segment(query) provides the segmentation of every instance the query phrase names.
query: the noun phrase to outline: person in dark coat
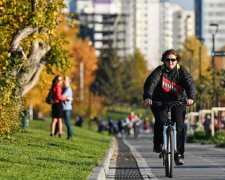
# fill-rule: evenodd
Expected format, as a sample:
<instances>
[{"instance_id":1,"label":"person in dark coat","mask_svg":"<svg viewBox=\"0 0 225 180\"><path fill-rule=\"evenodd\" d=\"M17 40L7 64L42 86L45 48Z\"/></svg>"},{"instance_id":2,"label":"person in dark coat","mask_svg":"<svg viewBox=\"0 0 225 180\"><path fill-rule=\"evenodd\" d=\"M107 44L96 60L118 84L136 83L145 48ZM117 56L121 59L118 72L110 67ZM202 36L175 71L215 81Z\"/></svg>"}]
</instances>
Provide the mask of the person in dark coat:
<instances>
[{"instance_id":1,"label":"person in dark coat","mask_svg":"<svg viewBox=\"0 0 225 180\"><path fill-rule=\"evenodd\" d=\"M143 98L146 105L150 105L152 113L155 117L154 132L154 146L153 151L157 153L161 152L163 141L163 122L167 119L168 105L157 106L152 103L154 101L175 101L182 100L186 99L187 105L192 105L194 102L196 94L196 90L194 81L192 77L188 72L185 67L177 63L182 59L178 52L173 49L169 49L162 54L161 60L163 64L157 67L147 78L144 84L144 91ZM186 111L186 105L182 106L174 106L172 109L172 117L176 123L177 135L177 153L175 156L175 160L176 164L181 165L184 163L184 144L185 140L184 127L184 122Z\"/></svg>"}]
</instances>

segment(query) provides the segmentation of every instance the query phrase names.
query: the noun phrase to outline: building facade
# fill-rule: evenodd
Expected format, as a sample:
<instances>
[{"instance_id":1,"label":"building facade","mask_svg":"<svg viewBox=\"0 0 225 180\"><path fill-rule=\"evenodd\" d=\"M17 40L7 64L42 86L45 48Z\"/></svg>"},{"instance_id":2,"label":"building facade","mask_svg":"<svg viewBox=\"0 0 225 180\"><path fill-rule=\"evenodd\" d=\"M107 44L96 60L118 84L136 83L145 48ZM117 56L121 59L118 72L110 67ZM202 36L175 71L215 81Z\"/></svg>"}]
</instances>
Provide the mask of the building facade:
<instances>
[{"instance_id":1,"label":"building facade","mask_svg":"<svg viewBox=\"0 0 225 180\"><path fill-rule=\"evenodd\" d=\"M166 1L161 4L161 29L161 41L160 39L161 44L160 46L161 52L172 48L178 50L182 48L184 43L187 38L194 35L195 34L194 21L195 20L193 11L189 11L182 9L179 5L171 3L170 3Z\"/></svg>"},{"instance_id":2,"label":"building facade","mask_svg":"<svg viewBox=\"0 0 225 180\"><path fill-rule=\"evenodd\" d=\"M200 38L203 38L206 45L207 44L208 45L209 53L212 51L212 31L210 24L218 24L218 30L216 34L215 35L215 50L219 50L223 47L225 46L225 1L223 0L195 0L195 19L196 17L195 26L196 27L195 32L196 36Z\"/></svg>"},{"instance_id":3,"label":"building facade","mask_svg":"<svg viewBox=\"0 0 225 180\"><path fill-rule=\"evenodd\" d=\"M139 49L147 61L149 69L153 69L161 63L160 59L163 52L164 51L171 48L178 49L182 48L183 43L187 37L194 34L194 16L192 12L183 10L180 6L170 3L166 0L76 0L76 8L79 18L81 30L80 30L82 39L89 36L98 56L100 55L101 51L105 50L111 46L116 49L117 49L118 55L125 58L134 53L136 49Z\"/></svg>"},{"instance_id":4,"label":"building facade","mask_svg":"<svg viewBox=\"0 0 225 180\"><path fill-rule=\"evenodd\" d=\"M182 48L183 46L183 44L188 37L196 35L195 34L195 28L194 24L195 20L194 13L193 11L181 10L177 10L173 15L173 48L178 50Z\"/></svg>"},{"instance_id":5,"label":"building facade","mask_svg":"<svg viewBox=\"0 0 225 180\"><path fill-rule=\"evenodd\" d=\"M160 64L159 57L160 59L160 15L159 17L160 11L160 0L121 0L122 6L122 12L127 15L126 22L126 31L127 47L129 47L129 53L132 54L134 53L136 49L139 49L144 56L147 61L149 69L153 69Z\"/></svg>"},{"instance_id":6,"label":"building facade","mask_svg":"<svg viewBox=\"0 0 225 180\"><path fill-rule=\"evenodd\" d=\"M77 10L80 23L81 30L81 38L85 38L89 36L92 42L92 44L96 50L97 56L99 56L101 52L106 51L111 47L117 50L118 55L121 57L127 57L128 53L127 54L126 37L126 15L121 12L121 5L120 0L87 0L85 1L81 0L77 0Z\"/></svg>"}]
</instances>

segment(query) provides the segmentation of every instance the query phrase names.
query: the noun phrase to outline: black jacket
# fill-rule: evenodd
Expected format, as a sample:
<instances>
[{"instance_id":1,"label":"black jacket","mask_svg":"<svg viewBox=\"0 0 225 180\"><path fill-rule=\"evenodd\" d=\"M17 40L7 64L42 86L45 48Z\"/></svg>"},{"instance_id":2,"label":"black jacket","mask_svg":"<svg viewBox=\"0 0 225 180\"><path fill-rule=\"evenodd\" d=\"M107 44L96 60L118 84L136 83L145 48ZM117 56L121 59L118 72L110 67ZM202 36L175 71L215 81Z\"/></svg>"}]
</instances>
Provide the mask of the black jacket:
<instances>
[{"instance_id":1,"label":"black jacket","mask_svg":"<svg viewBox=\"0 0 225 180\"><path fill-rule=\"evenodd\" d=\"M187 95L188 99L196 100L195 99L196 92L194 80L193 79L184 66L177 64L177 65L174 69L169 72L166 70L165 65L161 65L156 68L147 78L144 84L144 90L143 99L151 98L152 100L163 101L183 100Z\"/></svg>"}]
</instances>

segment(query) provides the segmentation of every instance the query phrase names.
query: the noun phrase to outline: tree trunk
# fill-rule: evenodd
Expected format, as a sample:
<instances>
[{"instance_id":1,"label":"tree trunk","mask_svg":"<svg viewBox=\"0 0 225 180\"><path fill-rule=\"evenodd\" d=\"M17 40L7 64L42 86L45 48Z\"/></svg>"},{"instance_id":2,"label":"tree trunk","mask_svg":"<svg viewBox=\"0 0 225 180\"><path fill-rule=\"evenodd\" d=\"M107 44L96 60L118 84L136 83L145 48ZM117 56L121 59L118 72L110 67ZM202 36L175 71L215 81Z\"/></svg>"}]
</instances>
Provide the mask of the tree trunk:
<instances>
[{"instance_id":1,"label":"tree trunk","mask_svg":"<svg viewBox=\"0 0 225 180\"><path fill-rule=\"evenodd\" d=\"M37 84L42 71L45 65L47 60L46 57L47 52L50 50L50 46L46 43L42 42L33 42L30 52L29 56L27 58L25 55L20 44L21 41L30 35L36 32L37 30L36 28L28 27L27 27L22 30L18 31L16 35L15 35L11 44L11 48L10 50L12 54L16 55L16 57L19 57L26 60L25 64L19 72L15 72L21 85L21 90L19 94L17 95L22 96L23 96L32 88ZM22 57L17 54L22 54L23 56Z\"/></svg>"}]
</instances>

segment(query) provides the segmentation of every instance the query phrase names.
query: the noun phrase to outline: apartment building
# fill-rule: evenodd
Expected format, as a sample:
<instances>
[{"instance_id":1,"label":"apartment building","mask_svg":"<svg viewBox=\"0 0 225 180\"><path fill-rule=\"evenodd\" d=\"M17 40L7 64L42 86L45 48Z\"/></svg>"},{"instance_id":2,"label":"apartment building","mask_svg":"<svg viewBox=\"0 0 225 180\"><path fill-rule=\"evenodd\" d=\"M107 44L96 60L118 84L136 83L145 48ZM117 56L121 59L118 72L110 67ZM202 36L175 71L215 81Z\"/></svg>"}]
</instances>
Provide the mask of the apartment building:
<instances>
[{"instance_id":1,"label":"apartment building","mask_svg":"<svg viewBox=\"0 0 225 180\"><path fill-rule=\"evenodd\" d=\"M215 35L215 50L219 50L223 47L225 46L225 1L223 0L195 0L195 19L196 17L195 26L196 27L195 32L196 36L197 36L204 39L204 43L208 46L209 53L211 52L212 48L212 33L216 34ZM216 33L214 32L216 27L214 26L210 26L210 24L217 24L218 26L218 30Z\"/></svg>"},{"instance_id":2,"label":"apartment building","mask_svg":"<svg viewBox=\"0 0 225 180\"><path fill-rule=\"evenodd\" d=\"M161 63L160 60L162 52L170 48L178 49L182 48L183 43L187 37L194 34L194 16L192 11L185 11L178 5L169 2L165 0L76 0L76 11L79 16L81 31L81 36L84 38L89 36L96 50L97 55L100 55L101 51L105 50L110 46L116 48L118 53L121 57L126 57L134 53L136 49L139 49L147 61L149 69L153 69Z\"/></svg>"}]
</instances>

